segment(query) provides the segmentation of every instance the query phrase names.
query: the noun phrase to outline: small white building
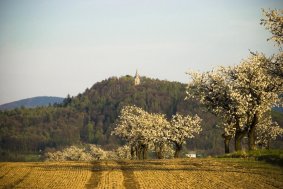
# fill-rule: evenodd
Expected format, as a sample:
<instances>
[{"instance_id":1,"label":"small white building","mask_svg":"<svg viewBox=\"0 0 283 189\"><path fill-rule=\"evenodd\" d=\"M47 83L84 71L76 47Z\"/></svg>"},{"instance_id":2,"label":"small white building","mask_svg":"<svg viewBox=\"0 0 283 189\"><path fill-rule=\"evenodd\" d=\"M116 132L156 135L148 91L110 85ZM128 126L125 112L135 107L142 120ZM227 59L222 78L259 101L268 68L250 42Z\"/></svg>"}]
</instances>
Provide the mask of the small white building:
<instances>
[{"instance_id":1,"label":"small white building","mask_svg":"<svg viewBox=\"0 0 283 189\"><path fill-rule=\"evenodd\" d=\"M184 155L187 157L190 158L196 158L197 156L196 157L196 152L192 151L193 152L190 152Z\"/></svg>"}]
</instances>

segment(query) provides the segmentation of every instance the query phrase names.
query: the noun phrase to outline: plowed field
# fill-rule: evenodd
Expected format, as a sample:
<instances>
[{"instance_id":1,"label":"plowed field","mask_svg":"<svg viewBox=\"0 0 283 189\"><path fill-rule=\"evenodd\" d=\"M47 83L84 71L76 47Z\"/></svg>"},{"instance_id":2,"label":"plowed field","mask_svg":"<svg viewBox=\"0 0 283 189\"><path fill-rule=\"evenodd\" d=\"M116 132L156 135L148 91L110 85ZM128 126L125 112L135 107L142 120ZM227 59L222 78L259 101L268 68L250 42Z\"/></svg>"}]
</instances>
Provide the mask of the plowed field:
<instances>
[{"instance_id":1,"label":"plowed field","mask_svg":"<svg viewBox=\"0 0 283 189\"><path fill-rule=\"evenodd\" d=\"M255 188L283 188L283 171L282 167L274 166L261 162L251 160L231 159L217 159L209 158L207 159L189 159L167 160L128 161L98 161L90 163L78 162L68 162L54 163L50 162L30 163L0 163L0 188L57 188L75 188L122 188L133 189L138 188L147 189L151 188L155 189L164 188L168 189L173 188L179 189L184 188L246 188L250 189Z\"/></svg>"}]
</instances>

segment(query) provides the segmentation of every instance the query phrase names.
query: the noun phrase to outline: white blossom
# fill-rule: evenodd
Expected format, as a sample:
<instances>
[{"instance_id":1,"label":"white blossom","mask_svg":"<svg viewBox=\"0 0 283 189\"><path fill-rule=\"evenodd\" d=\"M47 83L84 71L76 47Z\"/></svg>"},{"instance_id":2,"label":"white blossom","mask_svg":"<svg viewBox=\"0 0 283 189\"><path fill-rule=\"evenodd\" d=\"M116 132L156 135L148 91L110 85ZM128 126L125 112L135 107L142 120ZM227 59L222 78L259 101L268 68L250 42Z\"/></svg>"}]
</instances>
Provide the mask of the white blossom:
<instances>
[{"instance_id":1,"label":"white blossom","mask_svg":"<svg viewBox=\"0 0 283 189\"><path fill-rule=\"evenodd\" d=\"M275 122L273 122L271 117L270 115L265 117L260 121L256 130L256 143L261 146L264 147L269 147L269 144L271 140L275 140L278 136L282 136L283 134L283 128L282 128Z\"/></svg>"},{"instance_id":2,"label":"white blossom","mask_svg":"<svg viewBox=\"0 0 283 189\"><path fill-rule=\"evenodd\" d=\"M135 149L136 153L141 153L140 150L145 151L150 148L154 150L159 154L159 158L163 158L164 155L169 157L171 147L170 143L181 145L189 138L192 138L202 130L200 125L201 119L197 115L193 117L187 116L182 116L178 114L174 116L170 122L168 122L164 114L154 113L149 113L136 106L126 106L122 108L122 109L119 117L117 121L117 126L112 133L122 138L128 142L128 144L132 150Z\"/></svg>"},{"instance_id":3,"label":"white blossom","mask_svg":"<svg viewBox=\"0 0 283 189\"><path fill-rule=\"evenodd\" d=\"M281 104L279 94L282 93L282 86L283 80L279 77L273 77L272 75L266 74L266 70L263 65L269 64L272 60L272 58L268 58L262 54L256 53L252 53L251 56L244 60L239 65L232 67L222 67L216 70L204 73L189 73L191 77L191 81L188 85L187 92L187 98L194 98L199 100L203 104L222 121L224 128L225 135L232 134L239 132L248 132L250 137L249 140L252 147L253 136L254 137L253 133L259 121L266 112L270 111L271 107Z\"/></svg>"}]
</instances>

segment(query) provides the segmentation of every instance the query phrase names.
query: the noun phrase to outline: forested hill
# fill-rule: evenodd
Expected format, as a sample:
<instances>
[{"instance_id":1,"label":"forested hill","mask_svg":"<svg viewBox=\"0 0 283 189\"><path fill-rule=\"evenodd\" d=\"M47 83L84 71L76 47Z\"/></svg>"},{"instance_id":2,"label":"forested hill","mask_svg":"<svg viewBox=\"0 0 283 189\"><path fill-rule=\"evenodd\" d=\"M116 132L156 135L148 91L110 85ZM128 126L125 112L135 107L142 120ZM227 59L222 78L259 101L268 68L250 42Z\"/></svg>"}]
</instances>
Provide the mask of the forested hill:
<instances>
[{"instance_id":1,"label":"forested hill","mask_svg":"<svg viewBox=\"0 0 283 189\"><path fill-rule=\"evenodd\" d=\"M101 145L107 148L114 148L119 142L116 137L109 135L115 126L115 121L122 107L126 105L135 105L149 112L157 112L166 114L168 118L177 112L184 114L198 114L205 119L204 126L208 127L207 131L209 132L215 124L215 118L210 114L202 112L197 102L193 101L185 101L185 94L186 84L182 84L178 82L160 81L162 80L141 77L141 84L136 86L134 84L134 78L130 76L119 77L113 77L97 83L83 93L78 95L77 97L71 98L65 100L65 106L74 108L79 112L84 112L85 116L81 136L81 140L85 142L90 142ZM198 144L193 144L192 149L200 147L212 149L211 142L207 141L199 140ZM91 134L92 127L94 131L94 135ZM212 134L210 131L207 137ZM221 136L220 141L222 142Z\"/></svg>"},{"instance_id":2,"label":"forested hill","mask_svg":"<svg viewBox=\"0 0 283 189\"><path fill-rule=\"evenodd\" d=\"M106 149L113 149L124 143L118 137L111 136L111 132L115 126L115 121L122 107L126 105L135 105L140 107L149 112L157 112L166 114L168 118L177 112L184 114L198 114L203 120L202 125L204 130L196 138L188 141L186 148L190 150L197 150L202 153L209 154L223 153L223 141L221 137L222 132L216 125L216 118L202 109L196 101L185 101L185 93L186 85L176 82L163 81L144 77L141 78L141 85L134 86L134 78L130 76L124 76L119 78L113 77L95 84L89 89L75 97L67 97L61 105L33 108L34 109L21 108L8 111L0 111L0 150L2 158L7 156L12 152L23 153L36 152L48 149L56 148L56 149L73 144L86 143L92 143L100 145ZM279 121L283 117L279 112L276 117Z\"/></svg>"},{"instance_id":3,"label":"forested hill","mask_svg":"<svg viewBox=\"0 0 283 189\"><path fill-rule=\"evenodd\" d=\"M63 102L64 98L59 97L43 96L38 96L40 97L36 97L24 99L8 103L7 103L0 105L0 110L10 110L16 108L24 107L28 108L32 108L40 106L45 106L52 105L56 103L58 104Z\"/></svg>"}]
</instances>

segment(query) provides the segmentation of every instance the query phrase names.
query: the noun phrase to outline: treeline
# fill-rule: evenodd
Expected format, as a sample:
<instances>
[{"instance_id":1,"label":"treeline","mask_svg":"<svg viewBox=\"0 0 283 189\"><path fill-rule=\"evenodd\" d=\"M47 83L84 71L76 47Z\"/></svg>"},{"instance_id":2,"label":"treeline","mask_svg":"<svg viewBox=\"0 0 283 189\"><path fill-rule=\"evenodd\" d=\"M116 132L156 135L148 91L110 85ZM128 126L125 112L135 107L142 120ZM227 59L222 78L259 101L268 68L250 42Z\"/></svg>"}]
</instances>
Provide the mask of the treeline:
<instances>
[{"instance_id":1,"label":"treeline","mask_svg":"<svg viewBox=\"0 0 283 189\"><path fill-rule=\"evenodd\" d=\"M47 147L56 148L74 143L80 142L80 131L82 126L83 118L83 113L78 112L71 108L55 107L49 106L51 107L44 107L32 109L28 109L24 108L16 109L9 111L4 111L0 113L0 130L1 150L29 153L27 152L36 152L44 150Z\"/></svg>"}]
</instances>

